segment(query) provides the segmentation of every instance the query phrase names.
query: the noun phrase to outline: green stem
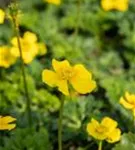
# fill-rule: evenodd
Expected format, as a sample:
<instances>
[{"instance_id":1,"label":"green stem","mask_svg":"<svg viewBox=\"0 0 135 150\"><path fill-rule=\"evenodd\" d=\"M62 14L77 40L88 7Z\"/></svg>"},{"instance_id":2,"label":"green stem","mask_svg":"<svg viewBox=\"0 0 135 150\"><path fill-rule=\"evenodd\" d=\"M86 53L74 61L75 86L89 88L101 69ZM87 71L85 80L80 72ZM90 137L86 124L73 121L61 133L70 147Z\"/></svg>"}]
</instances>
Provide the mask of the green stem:
<instances>
[{"instance_id":1,"label":"green stem","mask_svg":"<svg viewBox=\"0 0 135 150\"><path fill-rule=\"evenodd\" d=\"M61 104L59 112L59 116L58 129L58 150L62 150L62 125L63 113L64 101L63 97L61 100Z\"/></svg>"},{"instance_id":2,"label":"green stem","mask_svg":"<svg viewBox=\"0 0 135 150\"><path fill-rule=\"evenodd\" d=\"M102 141L99 141L99 143L98 150L102 150Z\"/></svg>"},{"instance_id":3,"label":"green stem","mask_svg":"<svg viewBox=\"0 0 135 150\"><path fill-rule=\"evenodd\" d=\"M27 112L28 121L30 128L32 124L32 122L31 109L30 105L31 105L29 94L28 89L26 78L25 68L25 64L24 64L22 51L20 39L19 24L18 23L17 16L12 16L13 21L15 29L15 32L17 39L18 46L20 55L21 63L21 67L23 79L25 94L27 102L27 108L26 106Z\"/></svg>"}]
</instances>

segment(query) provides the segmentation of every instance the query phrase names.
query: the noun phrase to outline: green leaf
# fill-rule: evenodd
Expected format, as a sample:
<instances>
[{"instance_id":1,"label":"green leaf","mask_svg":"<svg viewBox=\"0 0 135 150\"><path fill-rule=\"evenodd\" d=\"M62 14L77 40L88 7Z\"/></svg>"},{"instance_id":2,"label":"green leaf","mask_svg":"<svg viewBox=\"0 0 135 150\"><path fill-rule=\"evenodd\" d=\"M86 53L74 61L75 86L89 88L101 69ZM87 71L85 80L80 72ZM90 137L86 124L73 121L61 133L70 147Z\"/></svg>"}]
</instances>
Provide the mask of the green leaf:
<instances>
[{"instance_id":1,"label":"green leaf","mask_svg":"<svg viewBox=\"0 0 135 150\"><path fill-rule=\"evenodd\" d=\"M122 135L122 138L119 144L118 144L112 149L115 150L135 150L135 134L131 133L126 133Z\"/></svg>"}]
</instances>

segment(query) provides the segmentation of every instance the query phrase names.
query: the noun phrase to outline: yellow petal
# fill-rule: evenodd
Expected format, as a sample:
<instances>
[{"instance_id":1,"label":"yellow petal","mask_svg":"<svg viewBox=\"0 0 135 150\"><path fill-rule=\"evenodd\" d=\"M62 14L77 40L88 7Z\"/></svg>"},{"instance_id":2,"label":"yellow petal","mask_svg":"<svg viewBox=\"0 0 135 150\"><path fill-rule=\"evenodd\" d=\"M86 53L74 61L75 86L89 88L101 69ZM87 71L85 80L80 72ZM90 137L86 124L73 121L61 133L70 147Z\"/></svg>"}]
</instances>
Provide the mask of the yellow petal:
<instances>
[{"instance_id":1,"label":"yellow petal","mask_svg":"<svg viewBox=\"0 0 135 150\"><path fill-rule=\"evenodd\" d=\"M11 54L15 57L19 57L20 55L18 47L11 47Z\"/></svg>"},{"instance_id":2,"label":"yellow petal","mask_svg":"<svg viewBox=\"0 0 135 150\"><path fill-rule=\"evenodd\" d=\"M102 8L106 11L113 9L113 1L111 0L101 0L101 4Z\"/></svg>"},{"instance_id":3,"label":"yellow petal","mask_svg":"<svg viewBox=\"0 0 135 150\"><path fill-rule=\"evenodd\" d=\"M61 91L63 94L68 96L69 94L68 85L66 80L59 80L57 83L57 84L59 91Z\"/></svg>"},{"instance_id":4,"label":"yellow petal","mask_svg":"<svg viewBox=\"0 0 135 150\"><path fill-rule=\"evenodd\" d=\"M46 54L47 52L47 48L45 44L43 43L39 43L37 44L38 48L38 54L41 55L41 56Z\"/></svg>"},{"instance_id":5,"label":"yellow petal","mask_svg":"<svg viewBox=\"0 0 135 150\"><path fill-rule=\"evenodd\" d=\"M35 34L31 32L27 31L26 33L25 31L23 38L26 42L33 43L37 41L37 37L36 34Z\"/></svg>"},{"instance_id":6,"label":"yellow petal","mask_svg":"<svg viewBox=\"0 0 135 150\"><path fill-rule=\"evenodd\" d=\"M129 0L117 0L114 4L114 8L120 11L125 11L129 8L128 7Z\"/></svg>"},{"instance_id":7,"label":"yellow petal","mask_svg":"<svg viewBox=\"0 0 135 150\"><path fill-rule=\"evenodd\" d=\"M131 95L127 90L125 93L125 97L128 102L130 102L131 96Z\"/></svg>"},{"instance_id":8,"label":"yellow petal","mask_svg":"<svg viewBox=\"0 0 135 150\"><path fill-rule=\"evenodd\" d=\"M86 129L89 135L94 135L95 131L95 128L99 126L99 122L93 118L92 118L91 122L87 124L87 125Z\"/></svg>"},{"instance_id":9,"label":"yellow petal","mask_svg":"<svg viewBox=\"0 0 135 150\"><path fill-rule=\"evenodd\" d=\"M10 116L8 116L4 117L0 116L0 130L10 130L14 128L15 128L16 124L8 124L10 123L16 120L16 119Z\"/></svg>"},{"instance_id":10,"label":"yellow petal","mask_svg":"<svg viewBox=\"0 0 135 150\"><path fill-rule=\"evenodd\" d=\"M125 97L127 101L128 102L132 104L135 104L135 95L133 94L129 94L127 91L125 94Z\"/></svg>"},{"instance_id":11,"label":"yellow petal","mask_svg":"<svg viewBox=\"0 0 135 150\"><path fill-rule=\"evenodd\" d=\"M91 75L92 77L91 73L90 73L85 69L83 65L79 64L77 65L76 65L73 67L74 73L73 77L70 79L70 82L75 90L79 93L84 94L89 93L95 89L96 87L96 82L93 80L91 80Z\"/></svg>"},{"instance_id":12,"label":"yellow petal","mask_svg":"<svg viewBox=\"0 0 135 150\"><path fill-rule=\"evenodd\" d=\"M7 117L1 117L2 121L2 122L6 123L10 123L16 120L17 119L10 116L5 116Z\"/></svg>"},{"instance_id":13,"label":"yellow petal","mask_svg":"<svg viewBox=\"0 0 135 150\"><path fill-rule=\"evenodd\" d=\"M135 118L135 108L131 111L133 111L133 115Z\"/></svg>"},{"instance_id":14,"label":"yellow petal","mask_svg":"<svg viewBox=\"0 0 135 150\"><path fill-rule=\"evenodd\" d=\"M15 128L16 126L16 124L9 124L1 125L0 123L0 130L11 130Z\"/></svg>"},{"instance_id":15,"label":"yellow petal","mask_svg":"<svg viewBox=\"0 0 135 150\"><path fill-rule=\"evenodd\" d=\"M61 0L43 0L49 3L56 4L54 5L59 5L61 2Z\"/></svg>"},{"instance_id":16,"label":"yellow petal","mask_svg":"<svg viewBox=\"0 0 135 150\"><path fill-rule=\"evenodd\" d=\"M95 139L102 140L106 139L107 136L105 132L100 133L98 132L99 128L101 128L99 123L97 123L99 122L94 119L91 119L93 120L89 123L88 123L87 127L86 131L87 129L88 134L94 137Z\"/></svg>"},{"instance_id":17,"label":"yellow petal","mask_svg":"<svg viewBox=\"0 0 135 150\"><path fill-rule=\"evenodd\" d=\"M106 142L113 143L119 141L121 137L121 130L117 128L113 130L108 136L106 140L108 141Z\"/></svg>"},{"instance_id":18,"label":"yellow petal","mask_svg":"<svg viewBox=\"0 0 135 150\"><path fill-rule=\"evenodd\" d=\"M11 40L11 44L14 46L18 47L18 44L17 37L13 37ZM21 43L22 43L23 39L21 37L19 38Z\"/></svg>"},{"instance_id":19,"label":"yellow petal","mask_svg":"<svg viewBox=\"0 0 135 150\"><path fill-rule=\"evenodd\" d=\"M47 84L52 87L57 86L57 79L58 81L56 73L50 70L46 69L44 71L43 69L42 76L42 81L46 83Z\"/></svg>"},{"instance_id":20,"label":"yellow petal","mask_svg":"<svg viewBox=\"0 0 135 150\"><path fill-rule=\"evenodd\" d=\"M59 61L58 61L54 59L52 61L52 65L55 71L58 72L62 69L65 68L69 68L70 66L69 62L67 60Z\"/></svg>"},{"instance_id":21,"label":"yellow petal","mask_svg":"<svg viewBox=\"0 0 135 150\"><path fill-rule=\"evenodd\" d=\"M1 25L4 21L5 16L5 12L1 9L0 10L0 23Z\"/></svg>"},{"instance_id":22,"label":"yellow petal","mask_svg":"<svg viewBox=\"0 0 135 150\"><path fill-rule=\"evenodd\" d=\"M122 104L125 108L130 109L132 109L134 106L126 101L122 96L120 99L120 104Z\"/></svg>"},{"instance_id":23,"label":"yellow petal","mask_svg":"<svg viewBox=\"0 0 135 150\"><path fill-rule=\"evenodd\" d=\"M117 126L117 122L112 119L108 117L104 117L101 123L104 127L108 128L108 132L110 132L116 128Z\"/></svg>"}]
</instances>

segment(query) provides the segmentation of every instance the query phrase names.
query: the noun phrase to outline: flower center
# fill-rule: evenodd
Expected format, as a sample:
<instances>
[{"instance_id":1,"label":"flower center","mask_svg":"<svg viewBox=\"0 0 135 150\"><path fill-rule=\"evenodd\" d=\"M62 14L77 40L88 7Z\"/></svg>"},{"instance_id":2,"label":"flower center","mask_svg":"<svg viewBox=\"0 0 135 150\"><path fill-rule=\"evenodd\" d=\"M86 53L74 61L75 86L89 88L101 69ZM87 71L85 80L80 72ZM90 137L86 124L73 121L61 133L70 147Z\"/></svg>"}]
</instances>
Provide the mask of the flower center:
<instances>
[{"instance_id":1,"label":"flower center","mask_svg":"<svg viewBox=\"0 0 135 150\"><path fill-rule=\"evenodd\" d=\"M60 78L63 80L69 80L73 75L73 71L71 67L67 67L69 68L64 68L60 69L59 74Z\"/></svg>"},{"instance_id":2,"label":"flower center","mask_svg":"<svg viewBox=\"0 0 135 150\"><path fill-rule=\"evenodd\" d=\"M105 126L101 125L96 129L96 133L97 132L100 134L107 132L107 128Z\"/></svg>"}]
</instances>

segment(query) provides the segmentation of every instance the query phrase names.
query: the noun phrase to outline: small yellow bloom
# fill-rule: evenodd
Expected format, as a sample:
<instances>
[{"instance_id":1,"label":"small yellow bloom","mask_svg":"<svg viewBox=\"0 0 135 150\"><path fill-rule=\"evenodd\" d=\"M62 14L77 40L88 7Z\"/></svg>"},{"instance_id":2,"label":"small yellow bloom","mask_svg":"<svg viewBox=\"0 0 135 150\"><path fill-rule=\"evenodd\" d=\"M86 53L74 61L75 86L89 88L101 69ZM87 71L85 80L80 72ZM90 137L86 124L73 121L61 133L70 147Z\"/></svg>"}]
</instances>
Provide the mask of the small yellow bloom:
<instances>
[{"instance_id":1,"label":"small yellow bloom","mask_svg":"<svg viewBox=\"0 0 135 150\"><path fill-rule=\"evenodd\" d=\"M41 42L40 45L37 41L37 36L35 34L28 31L24 33L23 37L20 37L20 41L22 50L22 55L24 62L24 63L28 64L32 62L32 61L36 56L36 55L40 54L41 56L41 48L42 48L42 54L42 55L46 53L46 51L45 47L42 46L42 47L41 46ZM16 57L20 57L20 54L18 46L17 37L14 37L11 41L11 42L13 46L11 49L11 53Z\"/></svg>"},{"instance_id":2,"label":"small yellow bloom","mask_svg":"<svg viewBox=\"0 0 135 150\"><path fill-rule=\"evenodd\" d=\"M4 117L0 116L0 130L11 130L15 128L16 126L17 125L11 122L17 121L16 120L16 119L10 116L6 116Z\"/></svg>"},{"instance_id":3,"label":"small yellow bloom","mask_svg":"<svg viewBox=\"0 0 135 150\"><path fill-rule=\"evenodd\" d=\"M47 84L52 87L58 87L59 91L66 95L69 95L68 83L70 83L73 87L78 93L83 94L89 93L94 90L96 86L96 82L93 80L92 79L92 74L86 70L84 66L80 64L78 64L72 67L67 60L62 61L58 61L54 59L52 61L52 65L54 69L54 71L49 70L47 69L43 70L42 75L42 80Z\"/></svg>"},{"instance_id":4,"label":"small yellow bloom","mask_svg":"<svg viewBox=\"0 0 135 150\"><path fill-rule=\"evenodd\" d=\"M120 104L121 104L127 109L131 110L133 112L134 118L135 116L135 94L131 94L128 92L126 92L125 95L125 97L121 97L120 100Z\"/></svg>"},{"instance_id":5,"label":"small yellow bloom","mask_svg":"<svg viewBox=\"0 0 135 150\"><path fill-rule=\"evenodd\" d=\"M106 11L112 10L115 9L119 11L126 11L128 8L129 0L101 0L101 4L103 9Z\"/></svg>"},{"instance_id":6,"label":"small yellow bloom","mask_svg":"<svg viewBox=\"0 0 135 150\"><path fill-rule=\"evenodd\" d=\"M5 13L1 8L0 10L0 24L3 24L5 17Z\"/></svg>"},{"instance_id":7,"label":"small yellow bloom","mask_svg":"<svg viewBox=\"0 0 135 150\"><path fill-rule=\"evenodd\" d=\"M0 49L0 67L3 67L8 68L9 67L16 62L16 57L14 57L11 53L11 49L9 47L5 46L1 46Z\"/></svg>"},{"instance_id":8,"label":"small yellow bloom","mask_svg":"<svg viewBox=\"0 0 135 150\"><path fill-rule=\"evenodd\" d=\"M56 5L60 5L61 1L62 0L43 0L46 2L51 3Z\"/></svg>"},{"instance_id":9,"label":"small yellow bloom","mask_svg":"<svg viewBox=\"0 0 135 150\"><path fill-rule=\"evenodd\" d=\"M108 117L104 117L102 121L101 122L100 124L97 120L96 120L92 118L91 122L89 123L88 123L87 127L87 131L89 135L93 136L95 139L100 140L105 140L110 143L112 143L116 142L120 140L121 133L120 129L116 128L118 124L117 123L117 122L112 119Z\"/></svg>"}]
</instances>

